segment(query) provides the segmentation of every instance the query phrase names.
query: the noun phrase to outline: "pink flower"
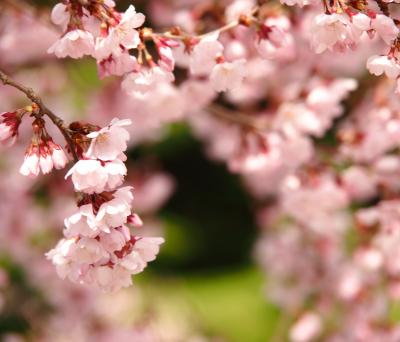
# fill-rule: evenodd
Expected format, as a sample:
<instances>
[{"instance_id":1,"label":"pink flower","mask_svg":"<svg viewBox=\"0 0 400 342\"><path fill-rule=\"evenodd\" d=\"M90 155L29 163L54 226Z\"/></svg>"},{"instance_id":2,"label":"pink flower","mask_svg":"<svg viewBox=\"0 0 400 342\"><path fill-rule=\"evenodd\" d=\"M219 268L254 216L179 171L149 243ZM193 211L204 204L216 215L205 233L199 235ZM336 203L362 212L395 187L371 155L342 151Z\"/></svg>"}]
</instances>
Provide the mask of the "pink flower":
<instances>
[{"instance_id":1,"label":"pink flower","mask_svg":"<svg viewBox=\"0 0 400 342\"><path fill-rule=\"evenodd\" d=\"M39 172L40 172L39 159L39 147L36 145L31 145L29 149L27 151L25 155L24 161L19 171L22 175L27 176L38 176Z\"/></svg>"},{"instance_id":2,"label":"pink flower","mask_svg":"<svg viewBox=\"0 0 400 342\"><path fill-rule=\"evenodd\" d=\"M322 322L321 317L317 314L313 312L305 312L290 329L290 338L292 342L307 342L315 340L320 334L322 330Z\"/></svg>"},{"instance_id":3,"label":"pink flower","mask_svg":"<svg viewBox=\"0 0 400 342\"><path fill-rule=\"evenodd\" d=\"M54 167L60 169L64 167L68 161L67 157L63 151L60 146L54 143L51 138L47 138L47 140L43 140L42 138L38 138L41 140L37 143L32 143L28 149L26 153L24 162L20 169L20 173L26 176L38 176L40 169L43 174L47 174L51 172Z\"/></svg>"},{"instance_id":4,"label":"pink flower","mask_svg":"<svg viewBox=\"0 0 400 342\"><path fill-rule=\"evenodd\" d=\"M113 195L113 199L102 204L99 209L96 216L96 225L100 227L105 231L107 230L107 227L118 227L128 222L128 218L131 214L131 203L133 199L133 196L131 192L132 187L125 187L117 190Z\"/></svg>"},{"instance_id":5,"label":"pink flower","mask_svg":"<svg viewBox=\"0 0 400 342\"><path fill-rule=\"evenodd\" d=\"M312 45L317 53L321 53L327 50L343 50L349 47L353 47L358 43L363 32L368 31L370 21L369 17L361 13L354 16L352 22L347 14L339 14L335 13L333 14L319 14L314 19L312 27Z\"/></svg>"},{"instance_id":6,"label":"pink flower","mask_svg":"<svg viewBox=\"0 0 400 342\"><path fill-rule=\"evenodd\" d=\"M55 248L46 254L47 258L50 259L55 266L58 274L61 278L68 278L74 282L93 285L106 292L110 292L132 285L131 275L142 272L149 262L154 260L159 251L159 247L165 240L161 238L137 237L131 237L129 231L124 226L107 233L102 233L96 238L90 238L84 237L80 238L62 239Z\"/></svg>"},{"instance_id":7,"label":"pink flower","mask_svg":"<svg viewBox=\"0 0 400 342\"><path fill-rule=\"evenodd\" d=\"M174 70L175 64L175 59L171 48L174 47L179 47L180 45L179 43L174 41L170 39L162 38L154 38L154 42L155 42L158 54L160 59L159 58L158 64L166 70L171 72Z\"/></svg>"},{"instance_id":8,"label":"pink flower","mask_svg":"<svg viewBox=\"0 0 400 342\"><path fill-rule=\"evenodd\" d=\"M204 38L198 43L194 47L191 53L190 58L190 70L193 75L205 75L210 74L216 64L216 58L222 54L223 50L223 45L217 40L219 35L215 34L211 34Z\"/></svg>"},{"instance_id":9,"label":"pink flower","mask_svg":"<svg viewBox=\"0 0 400 342\"><path fill-rule=\"evenodd\" d=\"M103 51L103 53L110 55L120 48L121 44L125 49L133 49L137 47L140 42L139 34L136 28L142 26L145 20L145 16L140 13L136 13L134 5L130 5L126 11L122 15L121 21L114 27L110 31L108 36L104 40L104 45L108 52Z\"/></svg>"},{"instance_id":10,"label":"pink flower","mask_svg":"<svg viewBox=\"0 0 400 342\"><path fill-rule=\"evenodd\" d=\"M386 44L390 45L393 40L396 39L397 35L399 34L399 30L393 20L385 15L381 14L377 14L375 18L372 21L371 28L374 29Z\"/></svg>"},{"instance_id":11,"label":"pink flower","mask_svg":"<svg viewBox=\"0 0 400 342\"><path fill-rule=\"evenodd\" d=\"M51 19L54 24L62 26L66 26L67 25L70 18L70 17L67 6L61 3L57 3L53 8L51 14Z\"/></svg>"},{"instance_id":12,"label":"pink flower","mask_svg":"<svg viewBox=\"0 0 400 342\"><path fill-rule=\"evenodd\" d=\"M281 57L292 57L294 53L294 43L293 38L289 31L291 28L290 20L283 16L273 17L266 20L261 26L258 32L258 38L255 44L257 50L261 57L268 59L273 59Z\"/></svg>"},{"instance_id":13,"label":"pink flower","mask_svg":"<svg viewBox=\"0 0 400 342\"><path fill-rule=\"evenodd\" d=\"M108 126L103 128L98 131L93 132L87 135L88 138L92 139L88 150L85 155L89 158L95 159L99 159L103 161L108 161L116 159L119 156L127 149L127 142L129 139L129 134L127 130L122 127L131 125L131 120L121 120L114 118Z\"/></svg>"},{"instance_id":14,"label":"pink flower","mask_svg":"<svg viewBox=\"0 0 400 342\"><path fill-rule=\"evenodd\" d=\"M39 162L40 168L43 174L47 174L51 172L53 168L53 161L48 148L47 145L40 145L39 148Z\"/></svg>"},{"instance_id":15,"label":"pink flower","mask_svg":"<svg viewBox=\"0 0 400 342\"><path fill-rule=\"evenodd\" d=\"M276 117L274 121L274 127L284 132L289 136L306 133L311 135L320 136L324 133L325 129L322 122L322 117L303 104L301 103L295 103L285 102L278 109Z\"/></svg>"},{"instance_id":16,"label":"pink flower","mask_svg":"<svg viewBox=\"0 0 400 342\"><path fill-rule=\"evenodd\" d=\"M227 62L217 64L213 69L210 78L211 84L216 92L220 92L238 89L241 85L245 75L244 67L245 61L243 60L238 60L231 63Z\"/></svg>"},{"instance_id":17,"label":"pink flower","mask_svg":"<svg viewBox=\"0 0 400 342\"><path fill-rule=\"evenodd\" d=\"M312 3L312 0L280 0L281 3L289 6L293 6L296 5L300 7L303 7Z\"/></svg>"},{"instance_id":18,"label":"pink flower","mask_svg":"<svg viewBox=\"0 0 400 342\"><path fill-rule=\"evenodd\" d=\"M47 145L49 149L49 154L51 157L54 168L58 169L59 170L64 168L68 162L69 161L67 156L61 147L57 144L56 144L50 139L51 140L47 141Z\"/></svg>"},{"instance_id":19,"label":"pink flower","mask_svg":"<svg viewBox=\"0 0 400 342\"><path fill-rule=\"evenodd\" d=\"M136 96L141 97L149 92L155 88L157 84L162 83L168 83L174 81L174 75L160 67L156 66L148 69L143 69L139 72L133 72L126 75L123 80L121 85L125 92L130 95L136 97Z\"/></svg>"},{"instance_id":20,"label":"pink flower","mask_svg":"<svg viewBox=\"0 0 400 342\"><path fill-rule=\"evenodd\" d=\"M375 55L368 58L367 63L367 68L370 72L372 74L379 76L385 73L387 77L394 79L398 77L400 73L400 65L396 62L395 58L390 58L387 56L381 56Z\"/></svg>"},{"instance_id":21,"label":"pink flower","mask_svg":"<svg viewBox=\"0 0 400 342\"><path fill-rule=\"evenodd\" d=\"M113 75L118 76L122 76L127 73L134 71L137 65L137 61L135 57L131 55L127 52L123 52L118 55L111 55L105 59L98 61L99 77L102 78Z\"/></svg>"},{"instance_id":22,"label":"pink flower","mask_svg":"<svg viewBox=\"0 0 400 342\"><path fill-rule=\"evenodd\" d=\"M107 233L101 233L99 236L99 240L103 247L107 252L112 253L115 251L119 251L123 249L123 248L131 238L128 229L128 235L125 233L123 228L119 229L114 229Z\"/></svg>"},{"instance_id":23,"label":"pink flower","mask_svg":"<svg viewBox=\"0 0 400 342\"><path fill-rule=\"evenodd\" d=\"M93 55L94 51L94 39L91 33L87 31L78 29L71 31L67 32L63 37L58 40L48 49L48 53L53 53L59 58L64 58L68 56L72 58L81 58L86 55Z\"/></svg>"},{"instance_id":24,"label":"pink flower","mask_svg":"<svg viewBox=\"0 0 400 342\"><path fill-rule=\"evenodd\" d=\"M227 22L233 22L234 20L238 20L241 15L248 15L254 7L255 4L253 0L235 0L226 8L225 13L226 18Z\"/></svg>"},{"instance_id":25,"label":"pink flower","mask_svg":"<svg viewBox=\"0 0 400 342\"><path fill-rule=\"evenodd\" d=\"M85 281L86 283L90 278L90 284L95 286L105 292L114 292L122 288L132 286L132 278L130 273L123 267L117 265L112 268L108 266L100 266L93 268L89 269Z\"/></svg>"},{"instance_id":26,"label":"pink flower","mask_svg":"<svg viewBox=\"0 0 400 342\"><path fill-rule=\"evenodd\" d=\"M0 142L6 146L10 146L14 144L18 135L18 130L21 120L17 113L18 112L5 112L0 115Z\"/></svg>"},{"instance_id":27,"label":"pink flower","mask_svg":"<svg viewBox=\"0 0 400 342\"><path fill-rule=\"evenodd\" d=\"M100 193L106 190L112 190L121 184L127 171L124 163L120 160L116 160L108 162L101 162L98 160L79 160L68 172L65 178L71 177L76 191L80 191L91 194L92 193Z\"/></svg>"},{"instance_id":28,"label":"pink flower","mask_svg":"<svg viewBox=\"0 0 400 342\"><path fill-rule=\"evenodd\" d=\"M110 161L105 163L104 168L106 170L108 178L106 183L105 185L105 189L106 191L110 191L114 190L123 183L124 178L127 173L127 169L124 163L119 159L114 159L116 160Z\"/></svg>"},{"instance_id":29,"label":"pink flower","mask_svg":"<svg viewBox=\"0 0 400 342\"><path fill-rule=\"evenodd\" d=\"M95 217L93 212L93 208L92 204L85 204L87 205L80 206L79 210L80 211L65 219L64 222L65 226L64 235L68 238L80 236L90 237L94 237L99 234L99 230L96 224Z\"/></svg>"}]
</instances>

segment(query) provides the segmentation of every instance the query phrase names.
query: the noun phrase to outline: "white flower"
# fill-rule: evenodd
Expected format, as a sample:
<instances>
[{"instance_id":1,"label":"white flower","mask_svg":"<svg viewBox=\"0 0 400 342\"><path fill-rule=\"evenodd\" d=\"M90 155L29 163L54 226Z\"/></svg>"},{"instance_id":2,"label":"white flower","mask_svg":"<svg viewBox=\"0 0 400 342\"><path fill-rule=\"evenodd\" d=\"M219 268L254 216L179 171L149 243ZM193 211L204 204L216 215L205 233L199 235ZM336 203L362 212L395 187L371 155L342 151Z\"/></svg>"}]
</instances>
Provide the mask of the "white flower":
<instances>
[{"instance_id":1,"label":"white flower","mask_svg":"<svg viewBox=\"0 0 400 342\"><path fill-rule=\"evenodd\" d=\"M400 66L396 62L394 58L390 58L387 56L381 56L375 55L368 58L367 63L367 68L371 74L378 76L384 74L385 72L386 76L393 79L398 77L400 73Z\"/></svg>"},{"instance_id":2,"label":"white flower","mask_svg":"<svg viewBox=\"0 0 400 342\"><path fill-rule=\"evenodd\" d=\"M221 54L223 50L223 46L218 40L218 35L214 34L210 34L195 45L192 52L190 56L190 70L193 75L202 75L209 74L213 69L216 63L216 58Z\"/></svg>"},{"instance_id":3,"label":"white flower","mask_svg":"<svg viewBox=\"0 0 400 342\"><path fill-rule=\"evenodd\" d=\"M127 149L127 142L129 139L129 134L127 130L122 127L132 124L130 120L121 120L114 118L108 126L103 128L98 131L93 132L87 135L87 137L92 139L90 146L86 154L87 158L99 159L105 161L116 159L117 157Z\"/></svg>"},{"instance_id":4,"label":"white flower","mask_svg":"<svg viewBox=\"0 0 400 342\"><path fill-rule=\"evenodd\" d=\"M123 179L127 172L126 167L121 160L118 159L113 161L102 163L98 160L80 160L70 169L65 178L71 177L76 191L80 191L91 194L92 193L100 193L106 190L108 191L113 190L122 183Z\"/></svg>"},{"instance_id":5,"label":"white flower","mask_svg":"<svg viewBox=\"0 0 400 342\"><path fill-rule=\"evenodd\" d=\"M238 89L241 85L245 75L244 67L245 61L243 60L238 60L231 63L227 62L217 64L214 68L210 76L211 85L212 85L215 91L220 92L230 90L234 90Z\"/></svg>"},{"instance_id":6,"label":"white flower","mask_svg":"<svg viewBox=\"0 0 400 342\"><path fill-rule=\"evenodd\" d=\"M87 31L77 29L67 33L61 38L54 43L48 50L48 53L53 53L60 58L64 58L68 56L72 58L81 58L85 55L93 55L94 51L94 39L91 33Z\"/></svg>"}]
</instances>

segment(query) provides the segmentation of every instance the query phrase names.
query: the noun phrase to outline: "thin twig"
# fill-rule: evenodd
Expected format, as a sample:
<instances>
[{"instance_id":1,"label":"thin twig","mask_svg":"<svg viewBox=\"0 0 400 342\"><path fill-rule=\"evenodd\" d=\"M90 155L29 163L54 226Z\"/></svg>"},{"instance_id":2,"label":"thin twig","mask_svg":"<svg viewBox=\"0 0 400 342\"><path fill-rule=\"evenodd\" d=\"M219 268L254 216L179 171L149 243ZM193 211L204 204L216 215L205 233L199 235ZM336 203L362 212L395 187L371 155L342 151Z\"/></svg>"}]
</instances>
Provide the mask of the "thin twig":
<instances>
[{"instance_id":1,"label":"thin twig","mask_svg":"<svg viewBox=\"0 0 400 342\"><path fill-rule=\"evenodd\" d=\"M228 31L240 25L240 20L235 20L219 28L209 32L199 35L193 35L185 33L186 34L177 35L170 33L172 32L157 33L153 33L154 36L167 38L179 40L186 40L188 37L198 39L202 39L207 36ZM252 9L250 13L247 15L252 16L253 16L258 12L259 8L257 5L256 7Z\"/></svg>"},{"instance_id":2,"label":"thin twig","mask_svg":"<svg viewBox=\"0 0 400 342\"><path fill-rule=\"evenodd\" d=\"M18 82L11 79L10 77L0 70L0 79L4 85L8 85L13 87L17 89L23 93L34 103L39 107L39 116L47 116L57 127L64 137L69 147L71 153L75 161L79 160L78 156L77 156L73 141L69 133L67 128L64 124L64 121L48 108L45 105L40 97L36 94L32 88L25 86Z\"/></svg>"}]
</instances>

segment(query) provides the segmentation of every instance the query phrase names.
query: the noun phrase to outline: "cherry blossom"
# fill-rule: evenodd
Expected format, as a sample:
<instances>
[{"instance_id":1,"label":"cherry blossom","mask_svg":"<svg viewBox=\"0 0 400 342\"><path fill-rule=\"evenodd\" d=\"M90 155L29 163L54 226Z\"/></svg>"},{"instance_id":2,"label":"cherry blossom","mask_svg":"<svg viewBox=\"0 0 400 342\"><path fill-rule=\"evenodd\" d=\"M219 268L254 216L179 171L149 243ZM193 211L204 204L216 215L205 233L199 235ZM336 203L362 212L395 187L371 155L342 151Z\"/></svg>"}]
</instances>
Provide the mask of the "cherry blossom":
<instances>
[{"instance_id":1,"label":"cherry blossom","mask_svg":"<svg viewBox=\"0 0 400 342\"><path fill-rule=\"evenodd\" d=\"M308 312L302 315L296 323L291 329L290 334L291 341L296 342L305 342L314 340L319 334L321 330L321 325L322 325L320 317L316 313Z\"/></svg>"},{"instance_id":2,"label":"cherry blossom","mask_svg":"<svg viewBox=\"0 0 400 342\"><path fill-rule=\"evenodd\" d=\"M211 83L215 91L219 92L223 91L232 90L238 89L241 85L242 81L245 76L244 64L245 64L244 60L238 60L231 63L227 62L217 64L213 69L210 78Z\"/></svg>"},{"instance_id":3,"label":"cherry blossom","mask_svg":"<svg viewBox=\"0 0 400 342\"><path fill-rule=\"evenodd\" d=\"M397 36L399 32L399 30L396 26L392 19L387 17L387 16L381 14L377 14L375 18L373 19L371 24L371 28L375 30L377 34L381 37L384 42L389 45Z\"/></svg>"},{"instance_id":4,"label":"cherry blossom","mask_svg":"<svg viewBox=\"0 0 400 342\"><path fill-rule=\"evenodd\" d=\"M114 27L110 31L104 42L104 46L105 46L109 55L113 53L115 49L122 45L125 49L132 49L137 47L140 41L139 38L139 34L136 28L141 27L145 19L144 15L140 13L137 13L134 6L130 5L126 11L122 14L120 22Z\"/></svg>"},{"instance_id":5,"label":"cherry blossom","mask_svg":"<svg viewBox=\"0 0 400 342\"><path fill-rule=\"evenodd\" d=\"M378 76L383 75L381 74L386 74L387 77L392 78L397 78L400 73L400 67L394 58L390 58L387 56L379 56L375 55L368 58L367 67L371 74Z\"/></svg>"},{"instance_id":6,"label":"cherry blossom","mask_svg":"<svg viewBox=\"0 0 400 342\"><path fill-rule=\"evenodd\" d=\"M142 70L139 72L132 72L125 76L121 84L123 89L130 95L140 97L153 90L157 83L172 82L174 78L173 74L167 71L160 67L156 66L150 69L146 70Z\"/></svg>"},{"instance_id":7,"label":"cherry blossom","mask_svg":"<svg viewBox=\"0 0 400 342\"><path fill-rule=\"evenodd\" d=\"M107 189L111 190L123 183L124 176L126 175L127 170L123 162L117 159L112 161L104 162L97 160L88 159L79 161L67 172L66 178L71 177L76 191L82 191L86 193L100 193Z\"/></svg>"},{"instance_id":8,"label":"cherry blossom","mask_svg":"<svg viewBox=\"0 0 400 342\"><path fill-rule=\"evenodd\" d=\"M214 35L209 35L201 40L201 41L194 46L193 50L190 55L190 70L193 75L202 75L211 73L211 72L216 64L217 57L221 55L223 51L223 46L218 40L218 35L212 34Z\"/></svg>"},{"instance_id":9,"label":"cherry blossom","mask_svg":"<svg viewBox=\"0 0 400 342\"><path fill-rule=\"evenodd\" d=\"M86 155L89 158L98 159L104 161L109 161L115 159L123 153L127 148L127 142L129 139L129 134L127 130L122 127L126 126L130 126L131 122L130 120L119 120L115 117L108 126L103 128L98 131L93 132L87 135L92 140Z\"/></svg>"},{"instance_id":10,"label":"cherry blossom","mask_svg":"<svg viewBox=\"0 0 400 342\"><path fill-rule=\"evenodd\" d=\"M62 58L68 57L75 58L81 58L86 55L93 55L94 51L94 39L91 33L87 31L77 29L66 33L61 39L57 41L48 49L48 53L52 54L54 53L57 57Z\"/></svg>"},{"instance_id":11,"label":"cherry blossom","mask_svg":"<svg viewBox=\"0 0 400 342\"><path fill-rule=\"evenodd\" d=\"M369 18L363 14L355 15L353 21L351 21L347 14L340 14L335 13L331 14L320 14L315 17L313 23L312 44L316 53L321 53L327 50L332 50L336 49L341 50L353 46L358 43L363 32L369 29Z\"/></svg>"}]
</instances>

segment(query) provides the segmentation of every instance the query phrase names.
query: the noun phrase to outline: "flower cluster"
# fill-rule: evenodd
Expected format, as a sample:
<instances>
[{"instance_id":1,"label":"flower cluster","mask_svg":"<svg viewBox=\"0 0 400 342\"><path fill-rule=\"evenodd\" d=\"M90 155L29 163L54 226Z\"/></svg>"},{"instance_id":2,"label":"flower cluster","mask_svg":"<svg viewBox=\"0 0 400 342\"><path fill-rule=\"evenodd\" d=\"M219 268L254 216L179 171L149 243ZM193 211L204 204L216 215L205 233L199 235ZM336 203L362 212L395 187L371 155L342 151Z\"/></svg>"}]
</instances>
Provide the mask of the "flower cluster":
<instances>
[{"instance_id":1,"label":"flower cluster","mask_svg":"<svg viewBox=\"0 0 400 342\"><path fill-rule=\"evenodd\" d=\"M139 237L131 234L128 225L141 226L141 219L130 210L133 199L131 186L118 188L122 183L127 171L123 161L126 159L124 152L127 148L128 133L123 127L130 124L130 120L123 120L113 119L107 127L92 132L86 135L90 142L88 149L82 153L82 158L67 173L66 178L71 177L75 190L80 193L79 211L65 220L64 237L54 249L47 253L47 257L54 263L60 278L68 278L73 282L92 285L104 291L114 291L132 284L131 276L143 271L149 261L154 260L159 250L159 245L164 242L162 238Z\"/></svg>"},{"instance_id":2,"label":"flower cluster","mask_svg":"<svg viewBox=\"0 0 400 342\"><path fill-rule=\"evenodd\" d=\"M58 169L63 169L68 162L67 156L59 145L55 143L48 133L45 127L45 121L39 118L33 121L33 135L31 143L26 151L24 161L20 169L20 173L25 176L30 176L34 177L39 175L40 171L44 174L47 174L51 172L53 168Z\"/></svg>"}]
</instances>

